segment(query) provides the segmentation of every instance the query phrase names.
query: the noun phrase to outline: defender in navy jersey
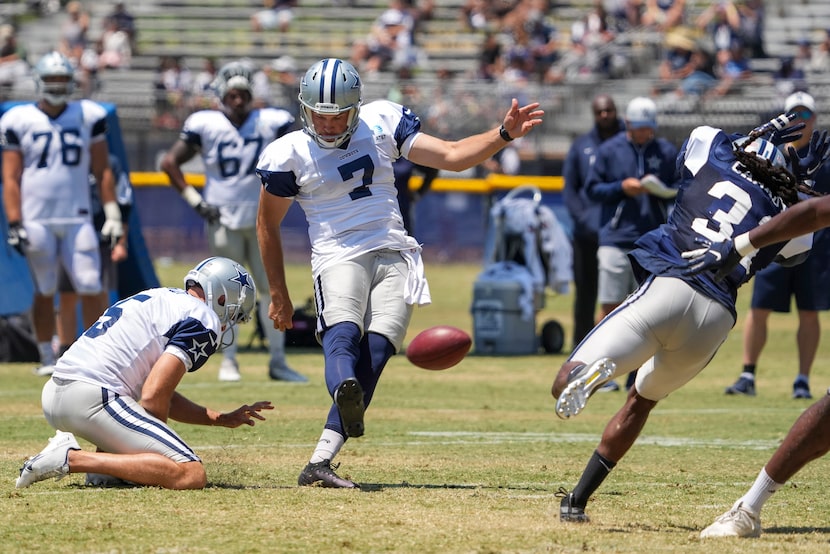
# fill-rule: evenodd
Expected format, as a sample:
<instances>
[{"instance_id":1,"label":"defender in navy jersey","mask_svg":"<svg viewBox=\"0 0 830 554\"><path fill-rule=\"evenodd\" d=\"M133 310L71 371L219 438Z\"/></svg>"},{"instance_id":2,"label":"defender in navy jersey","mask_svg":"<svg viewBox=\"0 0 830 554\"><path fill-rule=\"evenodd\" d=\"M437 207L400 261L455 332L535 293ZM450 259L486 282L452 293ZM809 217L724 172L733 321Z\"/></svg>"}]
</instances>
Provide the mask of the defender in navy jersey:
<instances>
[{"instance_id":1,"label":"defender in navy jersey","mask_svg":"<svg viewBox=\"0 0 830 554\"><path fill-rule=\"evenodd\" d=\"M418 242L405 231L394 181L393 162L402 156L417 164L433 168L460 171L486 161L513 139L524 136L543 121L538 102L520 107L514 98L499 128L456 141L445 141L421 132L419 118L406 107L383 99L362 105L362 82L353 65L338 59L325 59L314 64L303 76L299 92L303 130L291 132L267 146L256 168L263 184L257 222L259 241L269 283L271 300L270 315L277 329L291 328L293 307L285 280L280 225L294 199L304 211L309 225L313 285L318 318L317 331L324 350L326 386L333 402L318 445L298 479L299 485L321 484L328 487L355 488L357 484L336 475L330 463L348 438L364 434L364 410L369 404L385 364L402 346L414 305L429 304L430 297Z\"/></svg>"},{"instance_id":2,"label":"defender in navy jersey","mask_svg":"<svg viewBox=\"0 0 830 554\"><path fill-rule=\"evenodd\" d=\"M186 373L200 369L214 352L232 342L236 325L248 321L255 304L256 285L245 267L227 258L211 257L198 264L184 278L185 289L159 288L147 290L115 303L78 339L58 361L52 377L43 388L42 405L47 422L58 431L43 451L25 462L16 483L18 489L51 477L59 479L70 473L87 473L87 484L99 485L128 483L176 489L204 488L207 475L200 459L167 423L169 419L191 424L212 425L233 428L265 419L258 412L272 409L270 401L261 401L224 413L200 406L175 390ZM81 450L75 435L93 443L99 451L93 452Z\"/></svg>"},{"instance_id":3,"label":"defender in navy jersey","mask_svg":"<svg viewBox=\"0 0 830 554\"><path fill-rule=\"evenodd\" d=\"M634 443L656 403L695 377L710 362L736 321L735 303L738 287L750 279L755 272L775 260L794 263L803 260L809 250L809 238L769 246L746 258L720 281L712 271L689 275L684 268L683 252L700 248L700 242L714 242L749 230L799 201L799 195L813 192L788 170L784 156L770 140L727 134L721 130L705 126L694 129L677 157L681 183L674 210L667 223L640 238L629 256L642 285L588 334L560 369L552 387L558 417L574 417L585 408L588 398L598 387L615 376L637 370L637 377L623 407L611 419L579 482L571 492L562 491L560 514L561 521L587 522L586 502Z\"/></svg>"}]
</instances>

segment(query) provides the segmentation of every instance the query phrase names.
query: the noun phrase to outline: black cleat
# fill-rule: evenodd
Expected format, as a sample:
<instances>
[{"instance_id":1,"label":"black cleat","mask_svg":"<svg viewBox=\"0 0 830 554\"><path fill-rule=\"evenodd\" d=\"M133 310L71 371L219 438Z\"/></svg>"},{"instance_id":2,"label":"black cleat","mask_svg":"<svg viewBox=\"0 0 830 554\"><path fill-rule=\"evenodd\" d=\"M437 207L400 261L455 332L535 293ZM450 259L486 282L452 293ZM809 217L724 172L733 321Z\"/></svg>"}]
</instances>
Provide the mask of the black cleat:
<instances>
[{"instance_id":1,"label":"black cleat","mask_svg":"<svg viewBox=\"0 0 830 554\"><path fill-rule=\"evenodd\" d=\"M586 523L590 521L589 517L585 512L585 506L576 506L573 504L574 496L563 488L562 488L554 495L561 498L560 511L560 521L563 522Z\"/></svg>"},{"instance_id":2,"label":"black cleat","mask_svg":"<svg viewBox=\"0 0 830 554\"><path fill-rule=\"evenodd\" d=\"M337 463L333 469L330 460L323 460L325 461L314 463L308 463L298 477L298 485L303 486L310 486L320 482L320 486L327 488L359 488L359 485L349 480L339 477L333 470L340 466Z\"/></svg>"},{"instance_id":3,"label":"black cleat","mask_svg":"<svg viewBox=\"0 0 830 554\"><path fill-rule=\"evenodd\" d=\"M361 437L364 433L364 414L365 408L362 387L356 379L352 378L348 378L341 383L336 390L334 396L334 401L338 409L341 420L347 437Z\"/></svg>"}]
</instances>

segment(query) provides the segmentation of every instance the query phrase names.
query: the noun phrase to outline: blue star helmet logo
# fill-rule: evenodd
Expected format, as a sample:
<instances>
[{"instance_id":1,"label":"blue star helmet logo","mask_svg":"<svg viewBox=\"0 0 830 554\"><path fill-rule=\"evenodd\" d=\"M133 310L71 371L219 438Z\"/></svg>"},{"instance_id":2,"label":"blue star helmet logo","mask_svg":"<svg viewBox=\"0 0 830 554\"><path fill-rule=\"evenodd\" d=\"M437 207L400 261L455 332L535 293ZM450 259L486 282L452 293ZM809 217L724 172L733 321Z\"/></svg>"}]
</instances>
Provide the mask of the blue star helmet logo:
<instances>
[{"instance_id":1,"label":"blue star helmet logo","mask_svg":"<svg viewBox=\"0 0 830 554\"><path fill-rule=\"evenodd\" d=\"M246 287L250 289L253 293L253 288L251 284L251 280L250 276L247 272L243 271L238 267L235 267L237 274L238 275L230 280L233 282L237 282L240 286L240 290L244 291Z\"/></svg>"}]
</instances>

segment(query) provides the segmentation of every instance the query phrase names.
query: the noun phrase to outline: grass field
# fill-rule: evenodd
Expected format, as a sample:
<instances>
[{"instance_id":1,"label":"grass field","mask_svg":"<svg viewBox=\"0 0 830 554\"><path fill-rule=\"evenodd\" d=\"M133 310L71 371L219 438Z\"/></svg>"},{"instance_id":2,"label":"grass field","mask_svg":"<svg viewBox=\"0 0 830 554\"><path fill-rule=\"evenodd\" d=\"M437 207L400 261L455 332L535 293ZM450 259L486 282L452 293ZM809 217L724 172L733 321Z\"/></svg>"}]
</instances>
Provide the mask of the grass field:
<instances>
[{"instance_id":1,"label":"grass field","mask_svg":"<svg viewBox=\"0 0 830 554\"><path fill-rule=\"evenodd\" d=\"M449 371L431 372L414 368L401 354L390 361L366 419L366 436L348 442L339 456L341 474L362 484L360 491L296 487L296 479L317 441L328 406L320 352L289 350L291 364L311 379L307 386L268 381L265 352L242 353L242 382L229 384L217 382L218 356L199 372L186 376L179 390L197 402L225 410L255 400L270 399L277 407L261 425L233 430L173 424L203 458L209 475L206 490L179 492L152 488L86 489L82 474L16 491L13 484L22 461L42 448L53 432L42 416L39 400L43 379L31 374L31 364L0 364L0 470L6 490L0 505L0 548L3 552L214 553L316 552L487 553L576 552L827 552L830 547L830 505L825 478L830 465L824 458L809 466L769 501L762 517L764 535L759 539L701 541L697 534L744 492L808 401L792 400L790 386L796 371L795 315L771 318L770 339L759 368L758 397L732 398L722 394L741 369L741 320L712 364L695 380L657 406L640 439L592 499L587 510L593 521L585 525L559 523L557 490L574 486L606 423L623 401L623 393L596 394L585 413L569 422L555 417L549 385L565 354L512 357L471 356ZM470 303L478 265L432 265L428 269L434 305L416 310L408 339L432 324L451 324L472 331ZM555 318L566 326L569 346L571 296L550 297L537 322ZM830 341L825 337L811 381L814 394L823 393L829 384ZM307 267L290 266L289 277L295 303L302 303L310 290ZM164 285L179 286L185 265L158 268ZM749 287L742 290L740 314L745 313Z\"/></svg>"}]
</instances>

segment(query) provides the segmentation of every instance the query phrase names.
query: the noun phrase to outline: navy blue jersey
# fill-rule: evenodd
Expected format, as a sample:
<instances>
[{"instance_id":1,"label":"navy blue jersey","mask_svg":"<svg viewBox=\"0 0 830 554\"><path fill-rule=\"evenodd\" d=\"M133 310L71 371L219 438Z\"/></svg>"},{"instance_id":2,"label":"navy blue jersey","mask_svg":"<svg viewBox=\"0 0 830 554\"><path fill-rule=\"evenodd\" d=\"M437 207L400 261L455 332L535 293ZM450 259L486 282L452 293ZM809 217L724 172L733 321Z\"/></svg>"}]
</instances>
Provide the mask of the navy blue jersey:
<instances>
[{"instance_id":1,"label":"navy blue jersey","mask_svg":"<svg viewBox=\"0 0 830 554\"><path fill-rule=\"evenodd\" d=\"M738 288L750 279L755 272L771 263L783 247L784 243L769 246L746 258L725 278L716 282L713 271L705 272L689 277L682 276L684 261L681 252L702 248L696 239L706 239L716 242L735 237L754 228L767 219L786 209L784 202L740 168L732 149L732 137L718 129L702 126L693 131L678 157L678 165L682 172L682 182L674 210L668 222L639 239L631 255L632 263L640 276L646 273L683 279L700 292L716 300L735 313L735 301Z\"/></svg>"}]
</instances>

